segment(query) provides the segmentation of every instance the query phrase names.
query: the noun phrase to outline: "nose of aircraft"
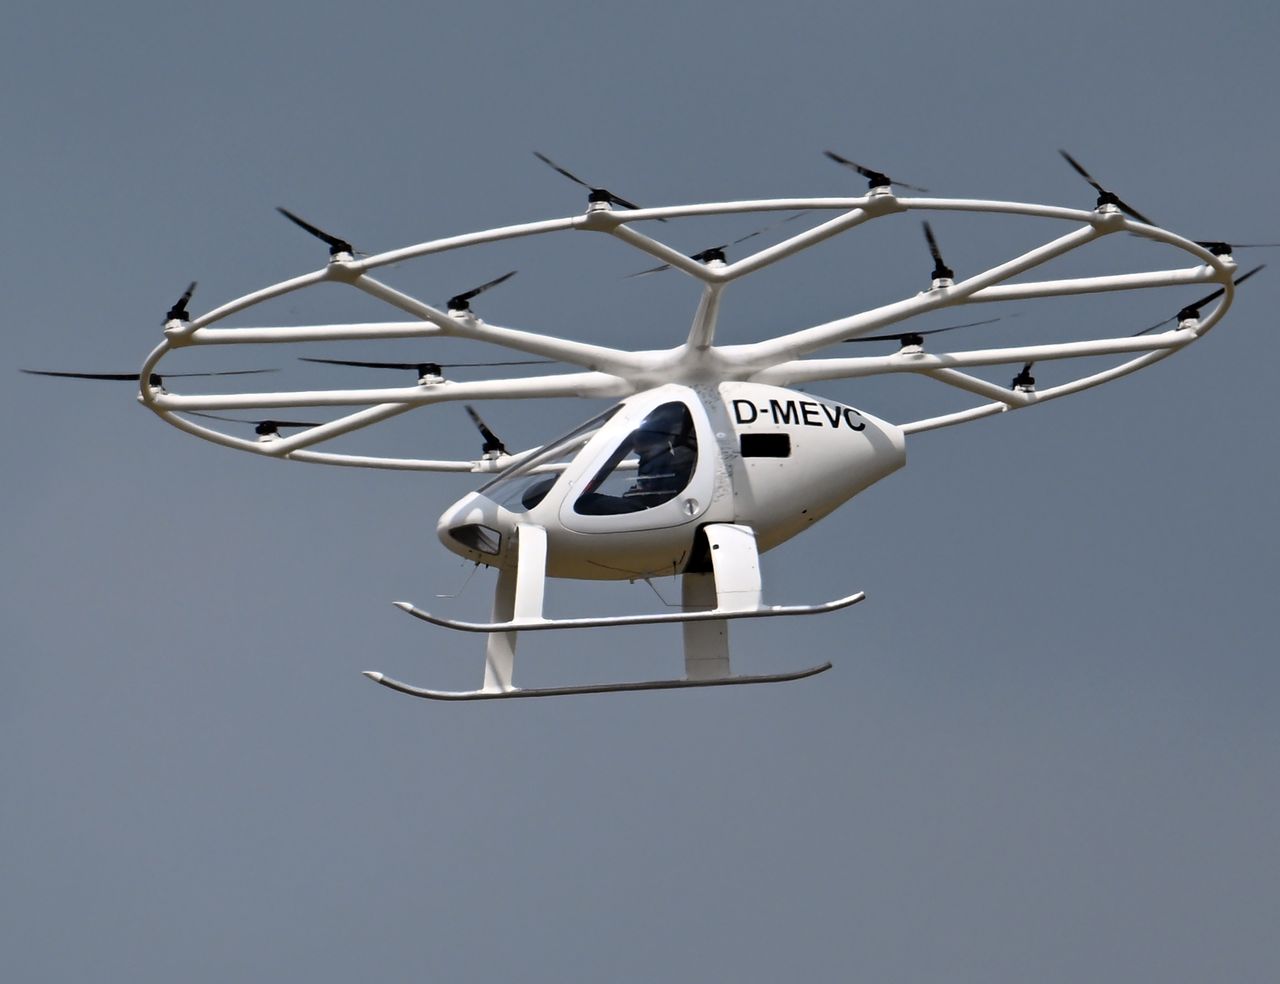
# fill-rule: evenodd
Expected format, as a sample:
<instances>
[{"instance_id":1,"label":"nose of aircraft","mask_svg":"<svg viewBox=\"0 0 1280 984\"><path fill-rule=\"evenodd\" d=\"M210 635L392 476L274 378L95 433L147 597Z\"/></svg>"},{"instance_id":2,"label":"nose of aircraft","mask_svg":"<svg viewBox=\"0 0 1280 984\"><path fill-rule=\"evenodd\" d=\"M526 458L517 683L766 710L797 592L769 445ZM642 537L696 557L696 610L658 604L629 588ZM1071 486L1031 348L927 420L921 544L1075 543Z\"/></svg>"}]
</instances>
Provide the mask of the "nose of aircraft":
<instances>
[{"instance_id":1,"label":"nose of aircraft","mask_svg":"<svg viewBox=\"0 0 1280 984\"><path fill-rule=\"evenodd\" d=\"M437 524L437 537L451 551L476 562L491 564L506 549L511 524L502 518L500 507L486 496L473 492L461 499L443 513Z\"/></svg>"}]
</instances>

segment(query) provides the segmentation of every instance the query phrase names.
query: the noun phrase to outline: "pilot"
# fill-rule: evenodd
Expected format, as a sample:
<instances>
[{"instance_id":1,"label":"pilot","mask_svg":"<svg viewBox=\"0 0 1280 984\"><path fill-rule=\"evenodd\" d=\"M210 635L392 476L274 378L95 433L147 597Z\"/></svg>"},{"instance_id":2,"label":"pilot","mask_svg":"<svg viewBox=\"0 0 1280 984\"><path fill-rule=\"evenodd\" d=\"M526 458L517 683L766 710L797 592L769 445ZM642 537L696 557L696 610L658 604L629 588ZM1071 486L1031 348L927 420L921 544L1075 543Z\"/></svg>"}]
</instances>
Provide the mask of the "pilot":
<instances>
[{"instance_id":1,"label":"pilot","mask_svg":"<svg viewBox=\"0 0 1280 984\"><path fill-rule=\"evenodd\" d=\"M660 504L669 500L687 485L696 459L696 435L692 432L690 416L681 404L660 408L648 417L633 435L632 440L638 458L637 481L624 493L626 497L639 497L646 507Z\"/></svg>"},{"instance_id":2,"label":"pilot","mask_svg":"<svg viewBox=\"0 0 1280 984\"><path fill-rule=\"evenodd\" d=\"M674 402L653 410L620 445L574 504L575 511L583 515L603 516L639 512L669 501L686 487L696 464L697 442L692 418L685 404ZM628 485L618 485L624 474L618 466L633 452L637 459L634 477L627 475Z\"/></svg>"}]
</instances>

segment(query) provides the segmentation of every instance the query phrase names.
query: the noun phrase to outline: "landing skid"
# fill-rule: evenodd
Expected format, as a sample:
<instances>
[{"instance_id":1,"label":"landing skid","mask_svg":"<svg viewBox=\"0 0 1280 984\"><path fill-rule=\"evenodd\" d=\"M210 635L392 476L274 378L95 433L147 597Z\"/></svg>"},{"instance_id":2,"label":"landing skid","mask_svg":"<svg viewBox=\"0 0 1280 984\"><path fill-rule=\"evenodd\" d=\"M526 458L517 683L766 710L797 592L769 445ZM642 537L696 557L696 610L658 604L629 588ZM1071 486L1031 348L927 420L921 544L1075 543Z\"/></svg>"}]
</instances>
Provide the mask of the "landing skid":
<instances>
[{"instance_id":1,"label":"landing skid","mask_svg":"<svg viewBox=\"0 0 1280 984\"><path fill-rule=\"evenodd\" d=\"M500 569L491 618L489 622L465 622L434 615L401 601L396 605L418 619L447 628L486 634L484 680L479 690L456 692L418 688L375 671L364 672L375 683L411 696L433 700L464 701L731 686L788 682L817 675L831 668L830 662L798 671L753 675L735 675L731 672L728 645L729 622L736 619L816 614L838 610L863 600L862 592L817 605L771 606L762 604L756 541L751 528L734 524L709 524L702 529L709 545L713 572L682 574L682 611L588 618L546 618L543 613L547 541L544 528L521 524L517 531L517 565ZM686 677L674 679L522 689L513 684L513 665L518 634L526 631L650 624L682 623Z\"/></svg>"},{"instance_id":2,"label":"landing skid","mask_svg":"<svg viewBox=\"0 0 1280 984\"><path fill-rule=\"evenodd\" d=\"M483 623L460 621L432 614L417 608L409 602L394 602L395 606L416 618L440 626L457 630L482 633L541 630L705 621L746 618L819 614L838 610L862 601L866 593L858 592L851 595L820 604L801 606L764 606L742 610L711 609L707 611L654 613L650 614L561 619L545 618L519 618L508 621Z\"/></svg>"},{"instance_id":3,"label":"landing skid","mask_svg":"<svg viewBox=\"0 0 1280 984\"><path fill-rule=\"evenodd\" d=\"M832 663L827 662L818 666L788 673L732 676L712 679L675 679L609 684L598 684L545 688L520 688L504 691L477 690L457 692L423 689L388 677L377 671L365 671L364 675L381 685L408 695L426 699L446 701L467 701L594 694L633 691L647 691L789 682L817 675L832 668Z\"/></svg>"}]
</instances>

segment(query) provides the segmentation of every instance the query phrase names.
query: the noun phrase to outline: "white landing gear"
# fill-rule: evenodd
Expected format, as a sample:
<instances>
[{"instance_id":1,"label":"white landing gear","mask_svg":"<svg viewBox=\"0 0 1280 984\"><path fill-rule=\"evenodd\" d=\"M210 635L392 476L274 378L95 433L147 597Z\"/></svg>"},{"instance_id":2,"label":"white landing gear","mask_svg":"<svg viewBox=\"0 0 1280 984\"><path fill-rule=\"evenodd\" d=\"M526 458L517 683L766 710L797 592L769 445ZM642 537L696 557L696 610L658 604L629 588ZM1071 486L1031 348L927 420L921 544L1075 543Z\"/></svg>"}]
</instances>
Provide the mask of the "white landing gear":
<instances>
[{"instance_id":1,"label":"white landing gear","mask_svg":"<svg viewBox=\"0 0 1280 984\"><path fill-rule=\"evenodd\" d=\"M417 688L372 670L364 674L379 684L412 696L440 700L480 700L788 682L812 676L831 668L830 662L798 671L753 675L731 675L728 646L728 621L732 619L815 614L841 609L864 599L862 592L821 604L806 606L762 606L761 583L755 537L750 527L733 524L710 524L703 529L710 545L713 573L690 573L682 575L683 612L573 619L549 619L542 615L546 559L546 531L539 526L520 525L516 570L501 569L490 623L460 622L426 613L403 601L396 604L406 612L434 624L464 631L487 633L484 682L480 690L455 692ZM539 688L518 688L512 682L517 633L521 631L661 623L682 622L686 677L675 679Z\"/></svg>"}]
</instances>

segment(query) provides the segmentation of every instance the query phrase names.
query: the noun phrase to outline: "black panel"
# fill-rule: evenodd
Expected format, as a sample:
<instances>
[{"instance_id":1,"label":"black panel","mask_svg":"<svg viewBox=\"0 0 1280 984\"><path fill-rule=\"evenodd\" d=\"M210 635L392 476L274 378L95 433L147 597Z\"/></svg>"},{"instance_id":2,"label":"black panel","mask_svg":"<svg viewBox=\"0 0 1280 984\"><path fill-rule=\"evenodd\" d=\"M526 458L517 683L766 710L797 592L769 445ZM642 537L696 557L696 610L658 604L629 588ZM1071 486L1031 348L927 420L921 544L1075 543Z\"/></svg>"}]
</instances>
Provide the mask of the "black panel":
<instances>
[{"instance_id":1,"label":"black panel","mask_svg":"<svg viewBox=\"0 0 1280 984\"><path fill-rule=\"evenodd\" d=\"M740 435L740 450L743 457L762 457L785 458L790 456L791 450L790 435L785 433L750 433Z\"/></svg>"},{"instance_id":2,"label":"black panel","mask_svg":"<svg viewBox=\"0 0 1280 984\"><path fill-rule=\"evenodd\" d=\"M449 533L456 540L468 548L482 553L494 555L499 553L501 545L501 533L490 528L479 524L468 524L451 528Z\"/></svg>"}]
</instances>

